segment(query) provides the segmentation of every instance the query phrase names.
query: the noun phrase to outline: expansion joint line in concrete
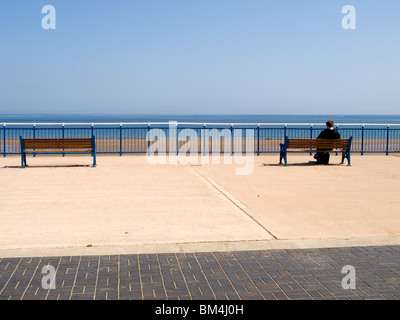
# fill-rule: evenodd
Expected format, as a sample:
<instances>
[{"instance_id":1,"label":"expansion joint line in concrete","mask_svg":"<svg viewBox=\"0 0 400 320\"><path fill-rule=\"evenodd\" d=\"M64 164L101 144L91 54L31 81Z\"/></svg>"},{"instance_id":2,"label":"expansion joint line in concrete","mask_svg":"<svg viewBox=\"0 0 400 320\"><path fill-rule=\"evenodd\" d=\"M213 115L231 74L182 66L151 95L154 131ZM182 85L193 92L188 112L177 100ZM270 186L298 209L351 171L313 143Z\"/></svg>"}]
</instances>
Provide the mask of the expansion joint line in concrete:
<instances>
[{"instance_id":1,"label":"expansion joint line in concrete","mask_svg":"<svg viewBox=\"0 0 400 320\"><path fill-rule=\"evenodd\" d=\"M270 235L272 236L274 240L277 240L278 238L258 221L248 212L245 210L244 205L240 203L240 201L236 199L226 191L214 181L201 173L196 167L192 166L191 167L203 180L209 184L219 192L227 199L232 203L240 210L244 213L258 225Z\"/></svg>"}]
</instances>

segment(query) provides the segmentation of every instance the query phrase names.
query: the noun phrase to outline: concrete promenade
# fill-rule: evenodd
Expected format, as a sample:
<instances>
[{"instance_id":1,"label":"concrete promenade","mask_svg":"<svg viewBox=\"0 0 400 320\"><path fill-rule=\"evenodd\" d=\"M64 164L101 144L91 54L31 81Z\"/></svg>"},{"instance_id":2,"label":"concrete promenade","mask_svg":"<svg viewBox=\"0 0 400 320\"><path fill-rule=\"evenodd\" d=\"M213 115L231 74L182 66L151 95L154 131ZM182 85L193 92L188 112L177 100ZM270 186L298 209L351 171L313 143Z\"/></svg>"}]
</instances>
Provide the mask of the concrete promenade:
<instances>
[{"instance_id":1,"label":"concrete promenade","mask_svg":"<svg viewBox=\"0 0 400 320\"><path fill-rule=\"evenodd\" d=\"M2 180L0 187L0 253L4 257L9 249L32 249L122 247L136 248L157 245L245 242L252 244L262 241L269 242L280 240L292 247L295 239L312 246L312 241L343 240L347 239L360 244L396 244L400 235L400 210L399 201L400 179L400 157L395 155L387 156L353 156L353 166L339 165L340 157L331 156L331 166L318 166L307 163L313 158L307 155L289 155L289 167L277 166L278 154L254 157L254 170L251 175L235 175L236 164L220 164L198 165L150 165L144 156L99 156L97 168L90 167L91 157L52 157L40 156L28 159L29 168L19 169L19 157L0 158L0 173Z\"/></svg>"},{"instance_id":2,"label":"concrete promenade","mask_svg":"<svg viewBox=\"0 0 400 320\"><path fill-rule=\"evenodd\" d=\"M225 164L222 156L219 164L180 164L150 165L145 156L98 156L98 167L92 169L90 156L45 157L28 158L28 169L19 169L20 157L0 158L0 220L0 299L71 299L75 298L104 299L198 299L307 299L328 298L399 299L400 225L399 193L400 187L400 156L354 155L351 167L339 165L340 157L331 156L331 165L317 166L308 162L313 159L308 155L288 155L289 167L277 166L279 155L254 156L254 169L251 175L235 175L235 169L244 165ZM360 287L366 290L352 292L340 288L341 268L346 264L357 264ZM42 277L41 266L50 263L58 268L59 284L57 291L43 292L37 288Z\"/></svg>"}]
</instances>

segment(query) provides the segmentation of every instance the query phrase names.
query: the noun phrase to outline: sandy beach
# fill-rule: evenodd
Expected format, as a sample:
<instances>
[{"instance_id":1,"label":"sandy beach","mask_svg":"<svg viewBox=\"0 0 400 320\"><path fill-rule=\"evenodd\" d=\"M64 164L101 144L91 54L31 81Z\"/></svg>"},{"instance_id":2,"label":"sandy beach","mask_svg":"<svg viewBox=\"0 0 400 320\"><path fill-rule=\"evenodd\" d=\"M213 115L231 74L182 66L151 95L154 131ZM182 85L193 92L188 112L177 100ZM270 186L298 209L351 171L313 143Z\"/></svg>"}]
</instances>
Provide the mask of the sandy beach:
<instances>
[{"instance_id":1,"label":"sandy beach","mask_svg":"<svg viewBox=\"0 0 400 320\"><path fill-rule=\"evenodd\" d=\"M112 152L119 153L121 146L124 153L146 153L150 142L144 138L123 138L121 143L119 138L102 138L96 137L96 147L98 152ZM226 145L224 139L214 139L210 138L208 147L204 147L204 141L200 139L194 140L179 141L177 145L179 149L185 148L189 151L206 149L211 151L216 148L222 151L227 150L231 150L232 143L228 140L230 144ZM257 153L259 143L259 149L261 153L266 152L279 152L280 148L280 144L284 142L284 139L268 138L260 138L260 140L255 139L253 149ZM386 149L386 139L365 139L363 145L363 151L368 152L379 150L383 153ZM7 152L17 153L20 152L20 143L19 138L8 138L5 142ZM352 151L359 154L362 149L362 140L354 138L352 142ZM399 149L399 140L391 140L388 146L390 151ZM246 149L246 139L240 142L234 141L234 147L236 151L240 146L244 152ZM169 151L169 139L164 139L160 145L164 145L161 151ZM0 143L0 153L2 153L4 147ZM153 139L150 144L156 143ZM176 148L175 142L172 148Z\"/></svg>"},{"instance_id":2,"label":"sandy beach","mask_svg":"<svg viewBox=\"0 0 400 320\"><path fill-rule=\"evenodd\" d=\"M1 184L0 219L0 249L71 248L192 243L219 243L253 241L348 239L400 236L400 213L398 195L400 187L400 157L395 155L387 156L353 156L353 166L339 165L340 157L331 156L331 164L327 166L318 166L307 163L313 159L307 155L288 155L289 167L278 166L278 154L255 157L254 173L240 177L234 173L237 164L219 164L197 165L150 165L145 156L99 156L97 168L91 168L91 156L41 156L28 158L28 169L19 168L21 158L14 156L0 159Z\"/></svg>"}]
</instances>

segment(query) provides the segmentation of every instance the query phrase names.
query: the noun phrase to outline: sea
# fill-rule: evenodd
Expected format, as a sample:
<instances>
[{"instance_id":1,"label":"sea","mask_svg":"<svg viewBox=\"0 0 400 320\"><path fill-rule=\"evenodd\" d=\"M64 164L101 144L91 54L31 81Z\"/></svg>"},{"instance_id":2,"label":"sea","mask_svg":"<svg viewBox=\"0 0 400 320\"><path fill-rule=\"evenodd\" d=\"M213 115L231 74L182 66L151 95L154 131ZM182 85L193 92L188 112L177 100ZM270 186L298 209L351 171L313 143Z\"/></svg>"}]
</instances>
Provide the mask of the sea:
<instances>
[{"instance_id":1,"label":"sea","mask_svg":"<svg viewBox=\"0 0 400 320\"><path fill-rule=\"evenodd\" d=\"M94 113L92 114L0 114L0 124L5 123L103 123L123 123L142 122L146 123L150 122L167 122L172 121L183 122L206 123L285 123L323 124L328 120L332 120L337 124L344 124L348 123L357 124L400 124L400 115L279 115L257 114L135 114L104 114Z\"/></svg>"},{"instance_id":2,"label":"sea","mask_svg":"<svg viewBox=\"0 0 400 320\"><path fill-rule=\"evenodd\" d=\"M363 139L369 143L365 148L366 152L399 152L400 130L400 115L300 115L236 114L105 114L94 113L96 114L0 114L0 153L5 150L9 153L18 153L18 146L15 142L21 137L54 138L66 137L71 138L79 138L95 136L99 144L99 151L106 152L119 152L123 149L130 152L144 152L146 146L134 141L146 141L149 129L156 129L169 128L169 121L177 121L181 129L190 128L196 130L201 129L206 122L208 129L216 128L220 129L229 128L232 123L236 129L251 129L260 124L259 138L263 141L283 139L285 135L291 138L310 138L310 134L314 139L324 127L327 120L333 120L336 124L342 138L354 137L354 142ZM130 141L124 148L118 141L122 141L121 137ZM263 151L275 151L271 146L265 145ZM246 139L245 130L235 131ZM354 150L360 151L360 143L357 143ZM169 136L169 131L164 129L165 135ZM131 123L142 123L145 125L135 125ZM150 127L146 125L150 122Z\"/></svg>"}]
</instances>

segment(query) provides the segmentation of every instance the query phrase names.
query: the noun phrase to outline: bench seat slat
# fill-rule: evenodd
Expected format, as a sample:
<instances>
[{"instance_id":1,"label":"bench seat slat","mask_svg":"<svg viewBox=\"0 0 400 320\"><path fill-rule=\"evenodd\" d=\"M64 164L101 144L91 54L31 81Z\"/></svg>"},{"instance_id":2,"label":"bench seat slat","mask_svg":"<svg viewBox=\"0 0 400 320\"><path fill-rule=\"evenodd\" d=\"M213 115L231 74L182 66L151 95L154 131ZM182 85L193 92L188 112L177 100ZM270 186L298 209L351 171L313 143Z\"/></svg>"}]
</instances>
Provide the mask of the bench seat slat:
<instances>
[{"instance_id":1,"label":"bench seat slat","mask_svg":"<svg viewBox=\"0 0 400 320\"><path fill-rule=\"evenodd\" d=\"M84 138L79 139L75 138L69 138L65 139L24 139L24 151L35 150L74 150L78 149L87 150L92 150L92 139Z\"/></svg>"},{"instance_id":2,"label":"bench seat slat","mask_svg":"<svg viewBox=\"0 0 400 320\"><path fill-rule=\"evenodd\" d=\"M69 145L65 144L67 145L35 145L25 146L25 150L32 149L85 149L90 148L91 150L91 146L89 145Z\"/></svg>"},{"instance_id":3,"label":"bench seat slat","mask_svg":"<svg viewBox=\"0 0 400 320\"><path fill-rule=\"evenodd\" d=\"M47 146L51 147L52 146L56 147L65 146L77 147L82 146L91 146L91 144L87 143L82 143L75 142L73 143L67 142L63 143L29 143L25 144L25 147L36 146L41 146L45 147Z\"/></svg>"},{"instance_id":4,"label":"bench seat slat","mask_svg":"<svg viewBox=\"0 0 400 320\"><path fill-rule=\"evenodd\" d=\"M90 152L93 150L90 148L83 148L81 149L62 149L60 152L60 149L33 149L25 150L24 153L52 153L57 152L61 154L61 153L72 152Z\"/></svg>"},{"instance_id":5,"label":"bench seat slat","mask_svg":"<svg viewBox=\"0 0 400 320\"><path fill-rule=\"evenodd\" d=\"M333 140L325 139L289 139L289 143L288 148L340 148L338 149L346 148L348 144L348 139L337 139Z\"/></svg>"}]
</instances>

